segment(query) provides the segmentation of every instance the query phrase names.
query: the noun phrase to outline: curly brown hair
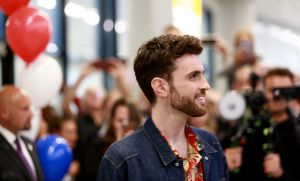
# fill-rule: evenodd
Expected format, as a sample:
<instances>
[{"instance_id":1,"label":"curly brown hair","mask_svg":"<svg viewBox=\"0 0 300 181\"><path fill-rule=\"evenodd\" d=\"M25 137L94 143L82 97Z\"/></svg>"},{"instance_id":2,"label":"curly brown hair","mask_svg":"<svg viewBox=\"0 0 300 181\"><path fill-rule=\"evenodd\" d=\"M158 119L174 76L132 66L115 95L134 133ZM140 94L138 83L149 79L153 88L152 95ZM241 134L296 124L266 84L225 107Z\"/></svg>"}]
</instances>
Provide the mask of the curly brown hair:
<instances>
[{"instance_id":1,"label":"curly brown hair","mask_svg":"<svg viewBox=\"0 0 300 181\"><path fill-rule=\"evenodd\" d=\"M150 40L141 46L138 51L136 57L134 61L134 69L136 78L138 83L140 87L151 104L153 104L157 101L151 85L151 80L156 77L165 78L168 82L172 82L172 78L171 74L175 69L175 60L186 54L200 54L202 51L201 40L193 36L185 35L183 36L169 34L156 37Z\"/></svg>"}]
</instances>

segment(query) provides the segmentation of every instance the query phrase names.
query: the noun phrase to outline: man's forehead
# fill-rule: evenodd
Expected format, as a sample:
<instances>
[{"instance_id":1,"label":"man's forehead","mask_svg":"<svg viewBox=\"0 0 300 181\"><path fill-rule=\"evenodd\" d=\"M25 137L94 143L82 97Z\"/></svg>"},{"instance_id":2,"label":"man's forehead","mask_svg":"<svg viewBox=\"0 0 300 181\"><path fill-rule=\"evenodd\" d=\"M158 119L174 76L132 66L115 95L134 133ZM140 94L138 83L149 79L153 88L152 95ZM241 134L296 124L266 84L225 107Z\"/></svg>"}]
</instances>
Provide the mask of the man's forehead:
<instances>
[{"instance_id":1,"label":"man's forehead","mask_svg":"<svg viewBox=\"0 0 300 181\"><path fill-rule=\"evenodd\" d=\"M189 64L193 64L194 67L194 64L198 64L202 66L203 67L202 61L201 60L199 56L195 54L186 54L180 57L175 60L175 64L179 64L186 61Z\"/></svg>"},{"instance_id":2,"label":"man's forehead","mask_svg":"<svg viewBox=\"0 0 300 181\"><path fill-rule=\"evenodd\" d=\"M292 81L290 77L286 76L281 76L277 75L279 76L275 75L277 76L271 76L267 78L266 77L266 82L273 83L292 83Z\"/></svg>"},{"instance_id":3,"label":"man's forehead","mask_svg":"<svg viewBox=\"0 0 300 181\"><path fill-rule=\"evenodd\" d=\"M29 100L29 98L26 92L21 89L19 89L19 90L12 93L9 98L12 103L20 102L21 101L25 101Z\"/></svg>"},{"instance_id":4,"label":"man's forehead","mask_svg":"<svg viewBox=\"0 0 300 181\"><path fill-rule=\"evenodd\" d=\"M265 82L266 85L264 86L271 88L271 89L275 87L289 87L293 85L293 83L291 79L287 76L273 76L268 78L267 78Z\"/></svg>"}]
</instances>

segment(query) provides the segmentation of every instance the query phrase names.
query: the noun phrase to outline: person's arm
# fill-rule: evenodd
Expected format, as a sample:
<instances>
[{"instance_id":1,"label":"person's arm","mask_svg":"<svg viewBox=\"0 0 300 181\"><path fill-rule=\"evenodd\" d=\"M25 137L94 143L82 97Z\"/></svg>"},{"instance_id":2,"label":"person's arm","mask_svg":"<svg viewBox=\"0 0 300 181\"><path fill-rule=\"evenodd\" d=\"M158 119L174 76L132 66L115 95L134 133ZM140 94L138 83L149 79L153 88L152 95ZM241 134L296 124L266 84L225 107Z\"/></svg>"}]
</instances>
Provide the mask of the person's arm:
<instances>
[{"instance_id":1,"label":"person's arm","mask_svg":"<svg viewBox=\"0 0 300 181\"><path fill-rule=\"evenodd\" d=\"M224 62L229 62L230 59L232 59L232 55L231 55L232 53L229 48L229 47L225 41L225 40L220 37L219 36L216 40L216 41L213 47L215 47L213 48L222 54L223 63Z\"/></svg>"},{"instance_id":2,"label":"person's arm","mask_svg":"<svg viewBox=\"0 0 300 181\"><path fill-rule=\"evenodd\" d=\"M77 176L80 170L80 164L78 160L73 160L70 165L68 172L71 177L74 178Z\"/></svg>"},{"instance_id":3,"label":"person's arm","mask_svg":"<svg viewBox=\"0 0 300 181\"><path fill-rule=\"evenodd\" d=\"M99 70L100 69L94 66L94 63L99 60L95 60L87 64L87 65L82 71L79 77L75 83L75 84L69 87L66 87L65 91L64 92L64 96L62 104L63 112L65 116L69 117L73 117L74 113L73 114L70 108L70 104L73 100L75 96L75 94L78 88L84 79L91 74Z\"/></svg>"},{"instance_id":4,"label":"person's arm","mask_svg":"<svg viewBox=\"0 0 300 181\"><path fill-rule=\"evenodd\" d=\"M280 156L279 154L274 153L270 153L265 156L263 165L264 169L264 172L272 177L277 178L281 177L283 174L283 169L281 165Z\"/></svg>"},{"instance_id":5,"label":"person's arm","mask_svg":"<svg viewBox=\"0 0 300 181\"><path fill-rule=\"evenodd\" d=\"M284 162L282 157L277 153L271 153L266 155L264 159L264 170L266 174L270 175L270 177L274 178L274 180L295 181L299 181L300 177L300 172L295 172L296 170L300 170L300 160L297 156L300 151L300 127L297 123L293 122L291 122L292 126L287 130L284 132L289 133L285 139L289 139L290 142L293 143L293 147L291 147L285 148L286 153L290 155L289 160L285 160L285 163L288 163L288 165L283 166L282 162Z\"/></svg>"},{"instance_id":6,"label":"person's arm","mask_svg":"<svg viewBox=\"0 0 300 181\"><path fill-rule=\"evenodd\" d=\"M226 148L224 151L224 152L227 162L228 167L230 171L234 171L234 170L239 168L241 166L242 162L242 152L243 148L239 146L238 147Z\"/></svg>"},{"instance_id":7,"label":"person's arm","mask_svg":"<svg viewBox=\"0 0 300 181\"><path fill-rule=\"evenodd\" d=\"M110 75L114 78L116 82L117 88L120 92L122 96L123 97L127 99L131 99L131 95L129 86L127 82L126 81L126 66L124 63L117 59L113 58L109 58L108 61L109 61L111 65L108 70L107 70Z\"/></svg>"},{"instance_id":8,"label":"person's arm","mask_svg":"<svg viewBox=\"0 0 300 181\"><path fill-rule=\"evenodd\" d=\"M280 155L275 153L270 153L265 156L264 162L263 167L264 165L264 172L275 180L293 181L299 181L299 177L297 178L295 178L295 176L289 173L282 168L280 159Z\"/></svg>"}]
</instances>

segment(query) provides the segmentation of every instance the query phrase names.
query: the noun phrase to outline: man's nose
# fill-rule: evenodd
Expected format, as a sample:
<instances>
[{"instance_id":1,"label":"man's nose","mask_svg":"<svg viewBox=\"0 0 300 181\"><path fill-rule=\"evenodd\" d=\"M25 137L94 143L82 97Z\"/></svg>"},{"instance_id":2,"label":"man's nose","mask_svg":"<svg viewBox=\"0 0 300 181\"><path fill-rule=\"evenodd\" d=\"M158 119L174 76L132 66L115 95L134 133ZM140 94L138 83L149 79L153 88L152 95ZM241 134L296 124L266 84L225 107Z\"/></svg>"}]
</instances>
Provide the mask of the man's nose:
<instances>
[{"instance_id":1,"label":"man's nose","mask_svg":"<svg viewBox=\"0 0 300 181\"><path fill-rule=\"evenodd\" d=\"M207 80L205 79L207 78L204 78L202 83L201 84L201 88L207 90L211 88Z\"/></svg>"}]
</instances>

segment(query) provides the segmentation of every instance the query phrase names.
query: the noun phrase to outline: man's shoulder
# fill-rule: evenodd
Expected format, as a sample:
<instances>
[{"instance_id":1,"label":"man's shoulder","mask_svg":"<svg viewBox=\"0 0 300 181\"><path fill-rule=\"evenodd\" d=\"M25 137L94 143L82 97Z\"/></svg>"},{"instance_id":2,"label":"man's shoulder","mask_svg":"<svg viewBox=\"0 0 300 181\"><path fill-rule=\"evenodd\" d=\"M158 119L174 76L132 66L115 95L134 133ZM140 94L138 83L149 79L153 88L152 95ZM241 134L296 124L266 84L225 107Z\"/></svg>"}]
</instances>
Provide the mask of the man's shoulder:
<instances>
[{"instance_id":1,"label":"man's shoulder","mask_svg":"<svg viewBox=\"0 0 300 181\"><path fill-rule=\"evenodd\" d=\"M142 144L144 144L147 142L143 132L142 129L138 129L138 130L124 138L112 144L107 151L104 156L104 158L108 159L113 165L117 166L128 159L129 159L138 155L140 150L142 149Z\"/></svg>"}]
</instances>

